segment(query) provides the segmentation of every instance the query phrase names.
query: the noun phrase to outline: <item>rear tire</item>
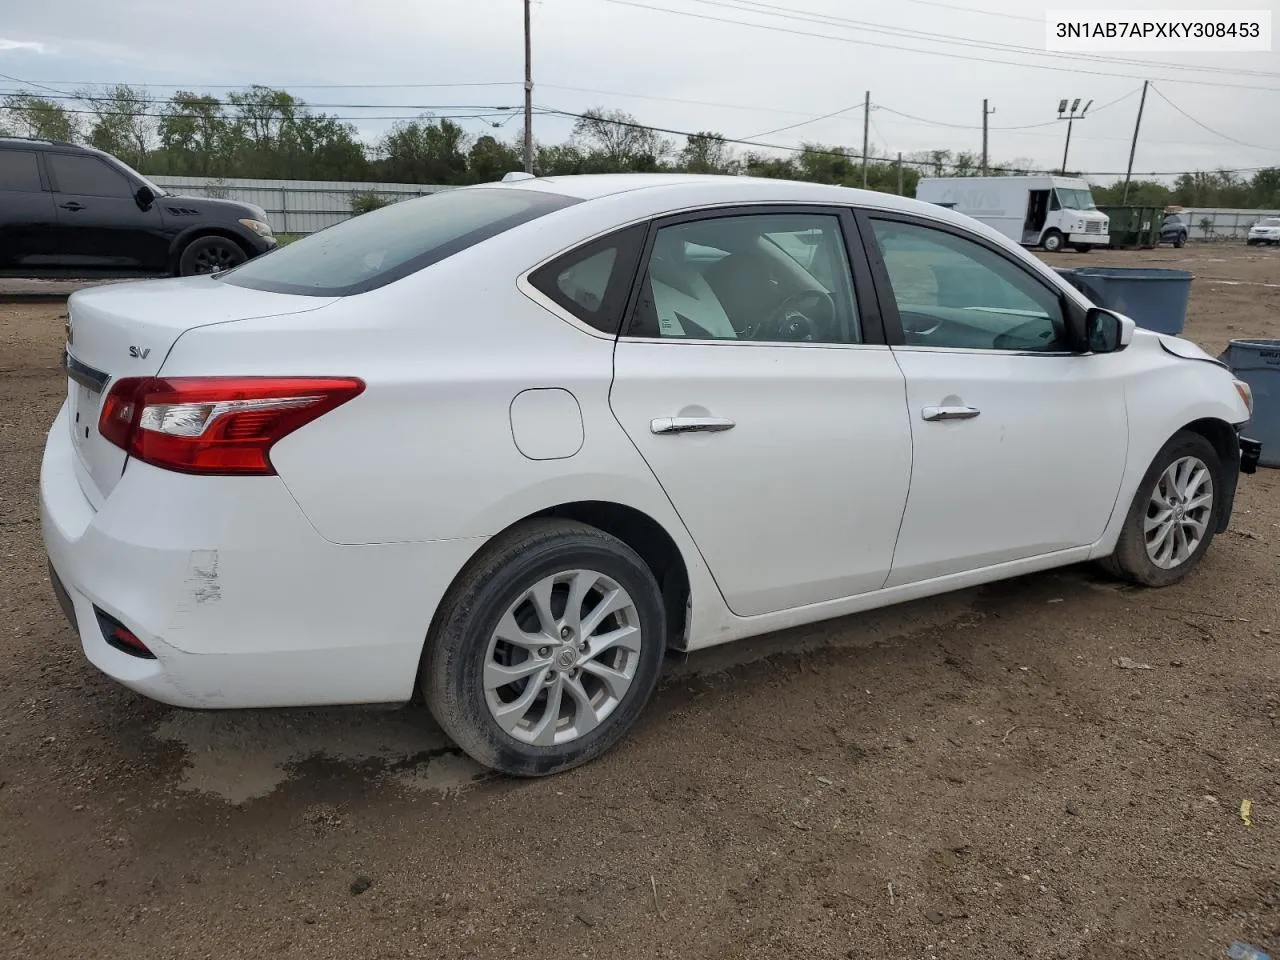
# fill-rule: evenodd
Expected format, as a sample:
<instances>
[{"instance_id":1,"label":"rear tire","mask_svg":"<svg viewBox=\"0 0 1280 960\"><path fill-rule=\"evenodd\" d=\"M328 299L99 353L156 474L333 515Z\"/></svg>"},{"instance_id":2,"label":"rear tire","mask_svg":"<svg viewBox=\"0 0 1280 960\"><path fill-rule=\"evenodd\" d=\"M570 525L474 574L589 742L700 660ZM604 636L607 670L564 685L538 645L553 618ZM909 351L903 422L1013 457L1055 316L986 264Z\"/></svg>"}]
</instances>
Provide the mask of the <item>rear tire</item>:
<instances>
[{"instance_id":1,"label":"rear tire","mask_svg":"<svg viewBox=\"0 0 1280 960\"><path fill-rule=\"evenodd\" d=\"M424 653L420 681L429 708L450 739L481 765L515 776L542 776L564 771L591 760L613 746L633 724L656 686L666 645L666 620L661 592L649 567L629 546L607 533L580 523L545 518L523 524L493 540L459 577L442 603Z\"/></svg>"},{"instance_id":2,"label":"rear tire","mask_svg":"<svg viewBox=\"0 0 1280 960\"><path fill-rule=\"evenodd\" d=\"M1045 251L1051 253L1056 253L1061 251L1065 241L1062 233L1055 229L1051 229L1046 233L1042 239L1042 246Z\"/></svg>"},{"instance_id":3,"label":"rear tire","mask_svg":"<svg viewBox=\"0 0 1280 960\"><path fill-rule=\"evenodd\" d=\"M179 259L178 275L187 276L217 273L239 265L248 259L244 250L233 240L219 236L207 236L194 239L183 251Z\"/></svg>"},{"instance_id":4,"label":"rear tire","mask_svg":"<svg viewBox=\"0 0 1280 960\"><path fill-rule=\"evenodd\" d=\"M1083 254L1088 253L1092 250L1092 246L1085 244L1076 244L1072 246L1075 252Z\"/></svg>"},{"instance_id":5,"label":"rear tire","mask_svg":"<svg viewBox=\"0 0 1280 960\"><path fill-rule=\"evenodd\" d=\"M1200 434L1181 430L1161 449L1144 476L1128 512L1114 554L1103 561L1103 566L1122 578L1147 587L1164 587L1179 582L1200 562L1215 534L1220 509L1219 496L1224 488L1221 460L1211 443Z\"/></svg>"}]
</instances>

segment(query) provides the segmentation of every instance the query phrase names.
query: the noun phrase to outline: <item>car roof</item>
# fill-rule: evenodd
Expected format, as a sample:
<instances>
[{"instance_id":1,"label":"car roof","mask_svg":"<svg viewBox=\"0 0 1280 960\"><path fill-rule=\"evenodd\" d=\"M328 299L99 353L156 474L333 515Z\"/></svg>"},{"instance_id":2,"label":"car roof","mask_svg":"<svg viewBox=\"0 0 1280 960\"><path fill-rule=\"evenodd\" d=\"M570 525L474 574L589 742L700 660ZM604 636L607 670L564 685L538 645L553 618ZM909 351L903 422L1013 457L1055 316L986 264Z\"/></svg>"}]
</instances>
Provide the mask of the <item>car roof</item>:
<instances>
[{"instance_id":1,"label":"car roof","mask_svg":"<svg viewBox=\"0 0 1280 960\"><path fill-rule=\"evenodd\" d=\"M917 212L923 207L935 214L944 210L936 205L881 192L803 181L728 175L671 173L617 173L613 174L582 174L519 179L496 184L484 184L477 187L544 191L587 201L643 190L660 206L662 194L687 195L689 190L701 187L713 192L716 202L753 202L834 203Z\"/></svg>"}]
</instances>

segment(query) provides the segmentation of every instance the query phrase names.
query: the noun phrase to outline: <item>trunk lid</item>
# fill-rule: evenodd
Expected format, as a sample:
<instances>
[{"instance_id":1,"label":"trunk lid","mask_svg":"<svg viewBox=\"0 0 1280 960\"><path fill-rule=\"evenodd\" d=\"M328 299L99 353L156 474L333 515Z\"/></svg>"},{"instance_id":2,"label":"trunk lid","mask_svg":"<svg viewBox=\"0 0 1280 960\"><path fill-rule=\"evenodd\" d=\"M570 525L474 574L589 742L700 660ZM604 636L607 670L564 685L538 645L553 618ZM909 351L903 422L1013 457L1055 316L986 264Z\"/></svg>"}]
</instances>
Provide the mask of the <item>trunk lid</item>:
<instances>
[{"instance_id":1,"label":"trunk lid","mask_svg":"<svg viewBox=\"0 0 1280 960\"><path fill-rule=\"evenodd\" d=\"M67 355L69 424L76 453L76 470L83 491L97 510L123 474L127 453L104 438L98 430L98 418L105 395L114 381L124 377L144 377L158 374L175 341L186 331L215 324L317 310L335 299L266 292L228 285L210 276L110 284L76 291L68 300Z\"/></svg>"}]
</instances>

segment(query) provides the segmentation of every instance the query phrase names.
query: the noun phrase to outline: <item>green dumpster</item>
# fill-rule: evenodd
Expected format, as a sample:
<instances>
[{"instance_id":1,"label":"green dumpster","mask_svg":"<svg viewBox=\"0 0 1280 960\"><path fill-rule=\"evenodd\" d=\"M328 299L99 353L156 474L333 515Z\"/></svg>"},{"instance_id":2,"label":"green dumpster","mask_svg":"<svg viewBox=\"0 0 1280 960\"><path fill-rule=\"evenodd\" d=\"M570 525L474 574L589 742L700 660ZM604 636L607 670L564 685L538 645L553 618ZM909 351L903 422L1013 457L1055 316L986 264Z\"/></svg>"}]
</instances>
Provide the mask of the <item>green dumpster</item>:
<instances>
[{"instance_id":1,"label":"green dumpster","mask_svg":"<svg viewBox=\"0 0 1280 960\"><path fill-rule=\"evenodd\" d=\"M1109 230L1111 248L1124 248L1129 247L1152 248L1157 246L1164 215L1162 207L1124 206L1101 206L1097 209L1108 216L1110 221Z\"/></svg>"}]
</instances>

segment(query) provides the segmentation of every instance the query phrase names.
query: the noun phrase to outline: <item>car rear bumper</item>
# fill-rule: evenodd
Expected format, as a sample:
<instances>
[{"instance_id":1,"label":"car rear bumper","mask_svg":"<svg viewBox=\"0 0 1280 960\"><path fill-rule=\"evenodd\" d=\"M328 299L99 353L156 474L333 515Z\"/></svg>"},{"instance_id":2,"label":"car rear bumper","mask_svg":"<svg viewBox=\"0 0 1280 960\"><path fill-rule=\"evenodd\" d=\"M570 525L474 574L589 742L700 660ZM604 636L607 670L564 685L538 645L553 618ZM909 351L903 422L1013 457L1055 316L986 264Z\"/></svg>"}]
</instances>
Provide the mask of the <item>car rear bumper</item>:
<instances>
[{"instance_id":1,"label":"car rear bumper","mask_svg":"<svg viewBox=\"0 0 1280 960\"><path fill-rule=\"evenodd\" d=\"M141 694L177 706L197 708L262 707L403 702L412 695L424 639L434 610L455 575L483 541L467 540L340 546L320 538L277 477L191 477L132 462L98 512L80 489L64 406L49 434L40 477L41 519L54 594L79 635L86 657L101 671ZM107 642L101 622L102 614L122 624L154 654L154 659L131 654Z\"/></svg>"}]
</instances>

